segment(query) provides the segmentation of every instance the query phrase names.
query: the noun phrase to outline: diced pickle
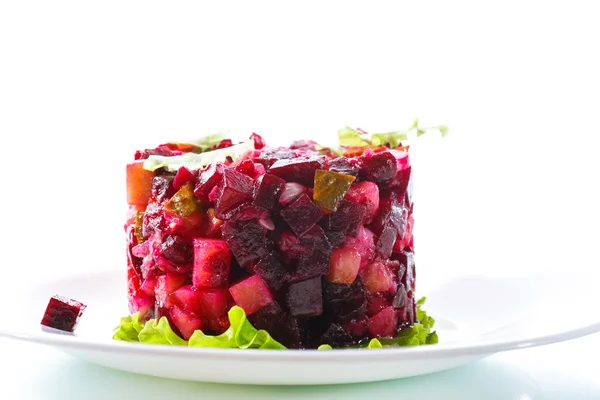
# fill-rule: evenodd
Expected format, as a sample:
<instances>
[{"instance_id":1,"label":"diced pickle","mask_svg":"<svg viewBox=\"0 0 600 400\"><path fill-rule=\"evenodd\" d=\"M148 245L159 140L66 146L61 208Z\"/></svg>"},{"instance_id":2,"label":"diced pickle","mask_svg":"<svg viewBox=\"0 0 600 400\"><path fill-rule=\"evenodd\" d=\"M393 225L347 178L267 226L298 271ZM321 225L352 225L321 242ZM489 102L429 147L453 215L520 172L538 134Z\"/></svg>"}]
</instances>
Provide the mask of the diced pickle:
<instances>
[{"instance_id":1,"label":"diced pickle","mask_svg":"<svg viewBox=\"0 0 600 400\"><path fill-rule=\"evenodd\" d=\"M336 212L341 201L349 189L352 183L356 178L353 176L325 170L318 170L315 172L314 189L314 193L313 198L316 204L321 208L323 212L330 213Z\"/></svg>"},{"instance_id":2,"label":"diced pickle","mask_svg":"<svg viewBox=\"0 0 600 400\"><path fill-rule=\"evenodd\" d=\"M136 212L135 220L134 231L138 244L144 243L143 228L144 212L138 212L140 211Z\"/></svg>"},{"instance_id":3,"label":"diced pickle","mask_svg":"<svg viewBox=\"0 0 600 400\"><path fill-rule=\"evenodd\" d=\"M189 183L180 188L164 206L166 211L172 214L183 218L188 217L198 210L199 206L198 202L193 193L193 185Z\"/></svg>"}]
</instances>

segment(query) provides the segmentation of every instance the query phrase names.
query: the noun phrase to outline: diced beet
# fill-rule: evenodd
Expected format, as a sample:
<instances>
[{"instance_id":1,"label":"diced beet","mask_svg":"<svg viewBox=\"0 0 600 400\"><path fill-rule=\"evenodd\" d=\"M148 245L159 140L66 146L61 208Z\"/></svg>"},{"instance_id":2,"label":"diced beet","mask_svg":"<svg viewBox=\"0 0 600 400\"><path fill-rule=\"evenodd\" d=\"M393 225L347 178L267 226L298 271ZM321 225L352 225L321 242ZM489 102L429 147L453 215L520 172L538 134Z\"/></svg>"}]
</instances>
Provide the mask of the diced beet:
<instances>
[{"instance_id":1,"label":"diced beet","mask_svg":"<svg viewBox=\"0 0 600 400\"><path fill-rule=\"evenodd\" d=\"M210 334L219 335L223 333L230 327L230 323L227 317L225 316L212 320L205 320L206 331Z\"/></svg>"},{"instance_id":2,"label":"diced beet","mask_svg":"<svg viewBox=\"0 0 600 400\"><path fill-rule=\"evenodd\" d=\"M279 194L285 182L280 178L271 174L264 174L256 180L254 184L253 203L255 205L263 208L269 210L273 209L279 197Z\"/></svg>"},{"instance_id":3,"label":"diced beet","mask_svg":"<svg viewBox=\"0 0 600 400\"><path fill-rule=\"evenodd\" d=\"M311 151L316 151L316 146L318 145L315 141L311 140L295 140L290 144L290 149L298 150Z\"/></svg>"},{"instance_id":4,"label":"diced beet","mask_svg":"<svg viewBox=\"0 0 600 400\"><path fill-rule=\"evenodd\" d=\"M231 256L227 243L223 240L219 239L194 238L194 261L192 277L193 285L197 287L209 287L214 288L224 286L227 282L230 270Z\"/></svg>"},{"instance_id":5,"label":"diced beet","mask_svg":"<svg viewBox=\"0 0 600 400\"><path fill-rule=\"evenodd\" d=\"M364 268L361 272L362 280L366 288L370 293L383 292L387 292L394 293L396 289L396 284L394 275L387 265L386 265L381 261L375 261Z\"/></svg>"},{"instance_id":6,"label":"diced beet","mask_svg":"<svg viewBox=\"0 0 600 400\"><path fill-rule=\"evenodd\" d=\"M167 200L175 194L175 190L173 184L173 175L161 175L155 176L152 180L152 197L161 204L165 200Z\"/></svg>"},{"instance_id":7,"label":"diced beet","mask_svg":"<svg viewBox=\"0 0 600 400\"><path fill-rule=\"evenodd\" d=\"M202 316L202 307L200 302L199 293L192 285L186 285L179 288L170 294L168 303L173 305L177 305L188 311L193 313L197 316Z\"/></svg>"},{"instance_id":8,"label":"diced beet","mask_svg":"<svg viewBox=\"0 0 600 400\"><path fill-rule=\"evenodd\" d=\"M415 267L414 254L410 251L404 251L401 253L396 255L401 264L405 267L404 270L405 271L402 277L400 277L401 281L404 285L408 293L409 292L413 292L415 289L415 279L416 271Z\"/></svg>"},{"instance_id":9,"label":"diced beet","mask_svg":"<svg viewBox=\"0 0 600 400\"><path fill-rule=\"evenodd\" d=\"M279 324L285 313L285 312L279 304L279 303L275 301L269 305L263 308L250 316L248 319L255 328L265 330L271 334L276 329Z\"/></svg>"},{"instance_id":10,"label":"diced beet","mask_svg":"<svg viewBox=\"0 0 600 400\"><path fill-rule=\"evenodd\" d=\"M281 215L295 233L299 236L306 232L314 226L323 215L319 209L307 195L303 194L298 199L281 211Z\"/></svg>"},{"instance_id":11,"label":"diced beet","mask_svg":"<svg viewBox=\"0 0 600 400\"><path fill-rule=\"evenodd\" d=\"M245 268L250 268L258 262L263 257L268 255L271 247L265 235L265 229L256 221L228 221L223 224L222 229L222 235L232 253L233 253L238 263Z\"/></svg>"},{"instance_id":12,"label":"diced beet","mask_svg":"<svg viewBox=\"0 0 600 400\"><path fill-rule=\"evenodd\" d=\"M236 171L248 176L252 178L255 175L256 171L254 165L254 163L250 160L244 160L235 166Z\"/></svg>"},{"instance_id":13,"label":"diced beet","mask_svg":"<svg viewBox=\"0 0 600 400\"><path fill-rule=\"evenodd\" d=\"M378 314L382 310L387 307L393 305L393 299L390 299L390 293L379 292L371 294L368 298L367 309L367 315L372 316Z\"/></svg>"},{"instance_id":14,"label":"diced beet","mask_svg":"<svg viewBox=\"0 0 600 400\"><path fill-rule=\"evenodd\" d=\"M309 277L327 275L329 275L331 254L333 249L328 241L324 231L320 226L316 225L299 238L301 250L301 255L297 267L292 280L301 280Z\"/></svg>"},{"instance_id":15,"label":"diced beet","mask_svg":"<svg viewBox=\"0 0 600 400\"><path fill-rule=\"evenodd\" d=\"M391 225L396 231L398 235L403 236L405 232L409 210L406 205L403 197L399 198L393 193L387 198L381 201L379 211L373 220L371 227L376 235L381 235L381 234L385 228Z\"/></svg>"},{"instance_id":16,"label":"diced beet","mask_svg":"<svg viewBox=\"0 0 600 400\"><path fill-rule=\"evenodd\" d=\"M87 306L80 302L66 298L61 296L55 295L50 300L44 314L41 324L48 327L72 333L76 328L83 313Z\"/></svg>"},{"instance_id":17,"label":"diced beet","mask_svg":"<svg viewBox=\"0 0 600 400\"><path fill-rule=\"evenodd\" d=\"M136 245L131 249L132 255L138 258L143 258L149 254L150 252L149 242L147 241L146 241L142 243L137 245Z\"/></svg>"},{"instance_id":18,"label":"diced beet","mask_svg":"<svg viewBox=\"0 0 600 400\"><path fill-rule=\"evenodd\" d=\"M332 323L321 337L320 344L328 344L333 347L342 347L351 344L353 340L352 336L346 332L342 326L336 323Z\"/></svg>"},{"instance_id":19,"label":"diced beet","mask_svg":"<svg viewBox=\"0 0 600 400\"><path fill-rule=\"evenodd\" d=\"M280 159L271 165L269 172L280 177L287 182L295 182L303 184L303 185L313 187L315 171L323 167L323 159L316 157L310 158Z\"/></svg>"},{"instance_id":20,"label":"diced beet","mask_svg":"<svg viewBox=\"0 0 600 400\"><path fill-rule=\"evenodd\" d=\"M261 219L267 219L271 217L269 211L261 207L251 204L244 204L239 207L226 214L225 218L232 221L247 221L252 220L257 221Z\"/></svg>"},{"instance_id":21,"label":"diced beet","mask_svg":"<svg viewBox=\"0 0 600 400\"><path fill-rule=\"evenodd\" d=\"M306 192L306 187L298 183L293 182L285 183L281 190L279 197L279 203L284 206L293 202L305 192Z\"/></svg>"},{"instance_id":22,"label":"diced beet","mask_svg":"<svg viewBox=\"0 0 600 400\"><path fill-rule=\"evenodd\" d=\"M161 251L162 256L172 262L176 264L182 265L191 262L193 259L193 251L192 247L184 239L177 235L167 235L163 240Z\"/></svg>"},{"instance_id":23,"label":"diced beet","mask_svg":"<svg viewBox=\"0 0 600 400\"><path fill-rule=\"evenodd\" d=\"M391 256L394 245L396 240L397 234L395 228L389 225L385 226L385 227L377 240L375 247L376 252L381 256L387 258Z\"/></svg>"},{"instance_id":24,"label":"diced beet","mask_svg":"<svg viewBox=\"0 0 600 400\"><path fill-rule=\"evenodd\" d=\"M202 311L201 315L209 319L215 320L226 315L232 300L230 293L228 289L203 289L198 290L198 297Z\"/></svg>"},{"instance_id":25,"label":"diced beet","mask_svg":"<svg viewBox=\"0 0 600 400\"><path fill-rule=\"evenodd\" d=\"M205 224L203 228L203 236L210 238L221 238L221 227L224 221L216 217L215 214L214 208L209 208L206 213L207 217L205 221Z\"/></svg>"},{"instance_id":26,"label":"diced beet","mask_svg":"<svg viewBox=\"0 0 600 400\"><path fill-rule=\"evenodd\" d=\"M408 298L406 290L404 284L400 283L402 284L399 284L398 288L393 300L393 304L394 308L401 309L406 308L408 304Z\"/></svg>"},{"instance_id":27,"label":"diced beet","mask_svg":"<svg viewBox=\"0 0 600 400\"><path fill-rule=\"evenodd\" d=\"M161 230L165 228L166 221L162 211L162 206L158 203L153 202L149 203L144 213L142 233L144 238L148 238L154 234L156 230Z\"/></svg>"},{"instance_id":28,"label":"diced beet","mask_svg":"<svg viewBox=\"0 0 600 400\"><path fill-rule=\"evenodd\" d=\"M270 288L275 291L279 291L280 288L290 280L291 276L290 272L285 268L275 254L270 254L267 256L262 258L254 268L254 272L260 275Z\"/></svg>"},{"instance_id":29,"label":"diced beet","mask_svg":"<svg viewBox=\"0 0 600 400\"><path fill-rule=\"evenodd\" d=\"M356 159L349 159L345 157L339 157L329 161L329 170L340 173L354 176L358 176L358 174L360 169L358 163Z\"/></svg>"},{"instance_id":30,"label":"diced beet","mask_svg":"<svg viewBox=\"0 0 600 400\"><path fill-rule=\"evenodd\" d=\"M192 335L193 335L194 331L202 329L202 321L196 316L192 313L185 310L177 306L173 306L170 310L170 315L171 319L185 340L189 340Z\"/></svg>"},{"instance_id":31,"label":"diced beet","mask_svg":"<svg viewBox=\"0 0 600 400\"><path fill-rule=\"evenodd\" d=\"M393 337L397 333L398 317L393 307L387 307L369 319L368 328L369 332L372 337Z\"/></svg>"},{"instance_id":32,"label":"diced beet","mask_svg":"<svg viewBox=\"0 0 600 400\"><path fill-rule=\"evenodd\" d=\"M357 236L359 229L363 222L366 208L362 205L355 202L343 199L341 202L336 212L332 214L328 215L323 218L322 225L328 230L335 231L339 231L352 236Z\"/></svg>"},{"instance_id":33,"label":"diced beet","mask_svg":"<svg viewBox=\"0 0 600 400\"><path fill-rule=\"evenodd\" d=\"M361 168L361 172L367 180L380 184L390 183L395 176L397 171L397 163L396 158L388 151L384 152L376 153L369 157L364 155L359 158L359 164Z\"/></svg>"},{"instance_id":34,"label":"diced beet","mask_svg":"<svg viewBox=\"0 0 600 400\"><path fill-rule=\"evenodd\" d=\"M156 302L159 307L163 307L164 306L169 307L169 295L178 289L186 283L186 276L182 274L170 273L162 275L158 275L155 287L155 294Z\"/></svg>"},{"instance_id":35,"label":"diced beet","mask_svg":"<svg viewBox=\"0 0 600 400\"><path fill-rule=\"evenodd\" d=\"M160 235L157 234L149 240L151 246L152 258L155 264L155 267L166 273L174 273L181 274L189 272L192 268L191 257L185 257L186 251L190 251L191 256L191 248L186 250L187 243L182 243L181 239L170 238L168 242L163 239L162 240ZM187 261L180 264L176 263L165 257L165 250L167 255L179 261ZM183 247L179 247L180 243Z\"/></svg>"},{"instance_id":36,"label":"diced beet","mask_svg":"<svg viewBox=\"0 0 600 400\"><path fill-rule=\"evenodd\" d=\"M156 173L143 169L143 162L136 162L127 165L126 170L126 177L127 199L128 204L133 205L144 205L148 203L152 195L152 180Z\"/></svg>"},{"instance_id":37,"label":"diced beet","mask_svg":"<svg viewBox=\"0 0 600 400\"><path fill-rule=\"evenodd\" d=\"M357 182L353 183L345 197L346 199L360 204L366 207L364 222L365 224L369 224L374 216L376 215L379 208L379 188L374 182L364 181L362 182Z\"/></svg>"},{"instance_id":38,"label":"diced beet","mask_svg":"<svg viewBox=\"0 0 600 400\"><path fill-rule=\"evenodd\" d=\"M208 196L208 200L211 202L213 202L216 200L219 190L218 186L215 186L210 192Z\"/></svg>"},{"instance_id":39,"label":"diced beet","mask_svg":"<svg viewBox=\"0 0 600 400\"><path fill-rule=\"evenodd\" d=\"M331 258L330 269L328 280L333 283L352 284L357 277L361 261L361 257L357 250L346 246L342 246L334 250Z\"/></svg>"},{"instance_id":40,"label":"diced beet","mask_svg":"<svg viewBox=\"0 0 600 400\"><path fill-rule=\"evenodd\" d=\"M263 308L257 312L249 316L248 318L252 325L257 329L263 329L270 333L273 338L289 348L299 348L301 345L301 334L299 325L297 319L287 314L277 302L273 303Z\"/></svg>"},{"instance_id":41,"label":"diced beet","mask_svg":"<svg viewBox=\"0 0 600 400\"><path fill-rule=\"evenodd\" d=\"M413 214L409 214L406 224L406 228L403 235L398 234L396 242L394 246L394 252L400 253L407 248L412 249L413 243L413 233L414 219L412 215Z\"/></svg>"},{"instance_id":42,"label":"diced beet","mask_svg":"<svg viewBox=\"0 0 600 400\"><path fill-rule=\"evenodd\" d=\"M399 170L390 186L395 192L401 195L407 194L409 198L409 204L412 199L411 170L411 166L407 166ZM410 193L407 192L410 188Z\"/></svg>"},{"instance_id":43,"label":"diced beet","mask_svg":"<svg viewBox=\"0 0 600 400\"><path fill-rule=\"evenodd\" d=\"M216 216L220 218L228 211L252 200L253 184L252 178L228 168L224 168L222 180L219 186L219 191L217 195L215 208Z\"/></svg>"},{"instance_id":44,"label":"diced beet","mask_svg":"<svg viewBox=\"0 0 600 400\"><path fill-rule=\"evenodd\" d=\"M347 322L357 318L361 318L365 314L367 306L367 300L364 286L360 280L356 280L353 284L338 284L325 281L323 284L323 303L328 317L333 320L341 322Z\"/></svg>"},{"instance_id":45,"label":"diced beet","mask_svg":"<svg viewBox=\"0 0 600 400\"><path fill-rule=\"evenodd\" d=\"M276 239L279 248L285 258L288 262L291 260L300 258L304 251L304 247L300 243L300 241L296 235L291 232L287 231L282 231Z\"/></svg>"},{"instance_id":46,"label":"diced beet","mask_svg":"<svg viewBox=\"0 0 600 400\"><path fill-rule=\"evenodd\" d=\"M266 170L263 164L257 163L256 162L254 166L255 168L255 174L253 177L254 179L258 179L258 178L266 173Z\"/></svg>"},{"instance_id":47,"label":"diced beet","mask_svg":"<svg viewBox=\"0 0 600 400\"><path fill-rule=\"evenodd\" d=\"M347 237L346 245L349 247L355 248L361 256L361 267L366 266L373 258L375 253L374 234L368 229L362 226L359 229L358 235L355 237L351 236Z\"/></svg>"},{"instance_id":48,"label":"diced beet","mask_svg":"<svg viewBox=\"0 0 600 400\"><path fill-rule=\"evenodd\" d=\"M181 166L178 170L173 180L173 186L176 191L185 185L189 183L195 183L197 176L197 171L192 172L184 166Z\"/></svg>"},{"instance_id":49,"label":"diced beet","mask_svg":"<svg viewBox=\"0 0 600 400\"><path fill-rule=\"evenodd\" d=\"M156 277L150 276L148 276L143 282L140 287L140 291L144 294L148 296L154 296L155 294L155 288L157 280Z\"/></svg>"},{"instance_id":50,"label":"diced beet","mask_svg":"<svg viewBox=\"0 0 600 400\"><path fill-rule=\"evenodd\" d=\"M254 148L258 150L259 150L265 147L266 144L265 143L264 139L259 135L255 133L252 133L250 137L250 139L254 141Z\"/></svg>"},{"instance_id":51,"label":"diced beet","mask_svg":"<svg viewBox=\"0 0 600 400\"><path fill-rule=\"evenodd\" d=\"M225 167L220 163L215 163L210 165L204 170L200 172L197 181L194 191L195 196L202 201L208 202L208 198L209 194L214 187L220 182L223 175L223 171Z\"/></svg>"},{"instance_id":52,"label":"diced beet","mask_svg":"<svg viewBox=\"0 0 600 400\"><path fill-rule=\"evenodd\" d=\"M229 289L230 294L237 305L244 309L247 315L250 315L256 312L274 302L274 298L270 292L268 287L264 280L257 274L256 274L248 278L247 278L236 284L232 285Z\"/></svg>"},{"instance_id":53,"label":"diced beet","mask_svg":"<svg viewBox=\"0 0 600 400\"><path fill-rule=\"evenodd\" d=\"M268 171L273 164L278 160L293 159L298 157L298 153L293 151L289 149L281 148L277 148L275 149L263 149L258 157L255 158L255 162L263 164Z\"/></svg>"},{"instance_id":54,"label":"diced beet","mask_svg":"<svg viewBox=\"0 0 600 400\"><path fill-rule=\"evenodd\" d=\"M367 337L368 333L368 317L364 316L363 317L356 319L344 324L344 328L346 332L348 332L352 336L354 340L359 341Z\"/></svg>"},{"instance_id":55,"label":"diced beet","mask_svg":"<svg viewBox=\"0 0 600 400\"><path fill-rule=\"evenodd\" d=\"M320 316L323 312L323 311L321 277L315 277L306 280L293 283L289 285L286 295L286 299L290 312L293 317L301 317L303 318Z\"/></svg>"},{"instance_id":56,"label":"diced beet","mask_svg":"<svg viewBox=\"0 0 600 400\"><path fill-rule=\"evenodd\" d=\"M227 148L233 146L233 143L231 139L222 139L218 144L213 147L213 149L220 149Z\"/></svg>"},{"instance_id":57,"label":"diced beet","mask_svg":"<svg viewBox=\"0 0 600 400\"><path fill-rule=\"evenodd\" d=\"M332 248L335 249L346 242L346 234L342 232L336 231L326 231L325 233L329 242L330 243Z\"/></svg>"},{"instance_id":58,"label":"diced beet","mask_svg":"<svg viewBox=\"0 0 600 400\"><path fill-rule=\"evenodd\" d=\"M139 313L140 320L145 320L151 317L155 303L154 298L141 293L136 295L130 295L128 299L129 312L132 314Z\"/></svg>"}]
</instances>

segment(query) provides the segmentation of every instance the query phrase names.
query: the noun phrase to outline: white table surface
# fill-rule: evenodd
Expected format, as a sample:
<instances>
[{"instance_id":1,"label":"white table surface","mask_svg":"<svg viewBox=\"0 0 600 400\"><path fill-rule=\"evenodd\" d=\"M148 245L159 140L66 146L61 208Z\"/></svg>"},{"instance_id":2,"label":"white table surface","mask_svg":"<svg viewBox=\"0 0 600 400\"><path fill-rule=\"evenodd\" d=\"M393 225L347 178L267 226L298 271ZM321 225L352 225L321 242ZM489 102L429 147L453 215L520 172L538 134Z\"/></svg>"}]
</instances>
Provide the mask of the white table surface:
<instances>
[{"instance_id":1,"label":"white table surface","mask_svg":"<svg viewBox=\"0 0 600 400\"><path fill-rule=\"evenodd\" d=\"M291 387L247 386L186 382L138 375L114 370L81 361L50 347L0 338L0 353L2 357L1 399L41 399L45 400L86 399L146 399L268 399L275 398L298 399L369 398L469 400L473 399L504 400L554 399L579 400L600 399L600 333L575 340L542 347L497 354L483 360L461 368L426 376L376 383L325 386Z\"/></svg>"}]
</instances>

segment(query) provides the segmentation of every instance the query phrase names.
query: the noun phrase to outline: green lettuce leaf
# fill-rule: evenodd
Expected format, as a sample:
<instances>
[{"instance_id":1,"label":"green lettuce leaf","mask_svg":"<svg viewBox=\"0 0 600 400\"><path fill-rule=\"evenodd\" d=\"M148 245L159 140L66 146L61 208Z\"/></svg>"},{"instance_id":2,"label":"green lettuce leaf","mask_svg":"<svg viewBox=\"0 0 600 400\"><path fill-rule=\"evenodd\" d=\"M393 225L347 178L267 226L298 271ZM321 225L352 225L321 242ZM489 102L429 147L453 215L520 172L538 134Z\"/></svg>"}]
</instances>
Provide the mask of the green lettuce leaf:
<instances>
[{"instance_id":1,"label":"green lettuce leaf","mask_svg":"<svg viewBox=\"0 0 600 400\"><path fill-rule=\"evenodd\" d=\"M139 313L134 314L126 317L121 318L120 324L116 329L114 334L113 339L117 340L128 341L139 341L139 334L145 325L139 321Z\"/></svg>"},{"instance_id":2,"label":"green lettuce leaf","mask_svg":"<svg viewBox=\"0 0 600 400\"><path fill-rule=\"evenodd\" d=\"M235 160L250 151L254 150L254 141L250 139L243 143L222 149L218 149L201 153L187 153L177 156L167 156L151 155L144 161L143 168L150 171L154 171L163 167L172 172L176 172L180 167L184 166L191 170L196 170L201 169L212 163L219 162L225 162L228 156Z\"/></svg>"},{"instance_id":3,"label":"green lettuce leaf","mask_svg":"<svg viewBox=\"0 0 600 400\"><path fill-rule=\"evenodd\" d=\"M447 126L443 125L428 127L420 127L418 117L409 128L405 130L393 131L385 133L374 133L370 135L347 126L338 131L338 136L339 142L342 147L377 147L387 145L391 148L396 148L402 145L402 141L409 141L409 135L415 133L417 138L429 131L439 131L443 138L448 134L449 130Z\"/></svg>"},{"instance_id":4,"label":"green lettuce leaf","mask_svg":"<svg viewBox=\"0 0 600 400\"><path fill-rule=\"evenodd\" d=\"M231 325L226 332L217 336L206 335L200 330L195 331L188 342L182 339L172 330L166 317L162 317L158 321L151 319L144 324L139 321L139 313L131 316L122 318L120 324L115 330L113 339L131 342L197 347L237 348L286 349L283 345L272 338L266 331L255 329L248 320L244 310L237 306L233 306L228 314L229 320Z\"/></svg>"},{"instance_id":5,"label":"green lettuce leaf","mask_svg":"<svg viewBox=\"0 0 600 400\"><path fill-rule=\"evenodd\" d=\"M393 338L388 338L374 339L369 343L368 347L373 349L373 342L377 340L380 346L385 347L414 346L429 344L434 344L438 343L438 336L436 331L431 331L436 321L431 317L422 308L427 298L423 297L417 301L417 319L419 322L415 323L413 326L404 328Z\"/></svg>"},{"instance_id":6,"label":"green lettuce leaf","mask_svg":"<svg viewBox=\"0 0 600 400\"><path fill-rule=\"evenodd\" d=\"M199 330L195 331L188 342L180 338L171 328L165 316L159 320L151 319L145 323L139 322L139 313L121 319L120 325L116 328L113 339L122 341L195 347L234 348L245 349L249 348L264 349L287 349L283 345L272 338L268 332L254 328L247 318L246 314L242 308L234 305L228 313L230 327L221 335L208 335ZM417 303L417 317L419 322L410 327L404 328L393 338L372 339L368 343L361 346L353 346L349 348L362 348L373 349L389 347L414 346L439 343L436 331L431 331L436 321L421 308L425 302L425 298L421 298ZM323 343L317 350L331 350L332 346Z\"/></svg>"},{"instance_id":7,"label":"green lettuce leaf","mask_svg":"<svg viewBox=\"0 0 600 400\"><path fill-rule=\"evenodd\" d=\"M139 333L138 338L140 343L147 343L169 345L186 346L187 342L181 338L172 330L166 317L162 317L159 321L153 319L146 322L143 329Z\"/></svg>"},{"instance_id":8,"label":"green lettuce leaf","mask_svg":"<svg viewBox=\"0 0 600 400\"><path fill-rule=\"evenodd\" d=\"M190 337L189 346L194 347L240 348L241 349L251 348L266 349L286 349L283 345L276 341L264 330L256 330L247 319L246 314L241 307L235 306L229 311L228 315L231 326L227 331L220 335L216 336L207 335L198 330Z\"/></svg>"}]
</instances>

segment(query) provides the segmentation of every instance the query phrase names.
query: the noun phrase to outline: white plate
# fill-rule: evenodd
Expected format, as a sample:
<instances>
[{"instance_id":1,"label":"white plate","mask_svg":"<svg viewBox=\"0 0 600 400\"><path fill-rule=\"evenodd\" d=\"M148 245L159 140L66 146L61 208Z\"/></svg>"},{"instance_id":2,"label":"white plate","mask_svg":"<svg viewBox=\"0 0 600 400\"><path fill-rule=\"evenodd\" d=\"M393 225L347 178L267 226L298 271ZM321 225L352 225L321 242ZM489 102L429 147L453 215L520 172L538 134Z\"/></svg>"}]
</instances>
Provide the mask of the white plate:
<instances>
[{"instance_id":1,"label":"white plate","mask_svg":"<svg viewBox=\"0 0 600 400\"><path fill-rule=\"evenodd\" d=\"M536 277L495 280L472 276L462 277L446 283L427 293L427 311L436 318L440 342L436 345L391 349L319 351L278 351L186 348L118 342L111 339L112 329L126 312L124 272L107 272L62 280L20 292L2 300L4 305L8 301L17 307L3 307L9 314L3 316L2 321L10 321L11 325L0 328L0 335L54 346L71 355L102 365L122 370L161 377L198 381L249 384L289 385L294 384L324 384L378 381L420 375L448 369L482 358L497 352L547 344L571 339L600 330L600 319L594 311L600 301L600 294L593 286L593 280L570 277L567 284L564 277ZM39 324L49 297L56 293L80 300L88 306L75 336L44 332Z\"/></svg>"}]
</instances>

